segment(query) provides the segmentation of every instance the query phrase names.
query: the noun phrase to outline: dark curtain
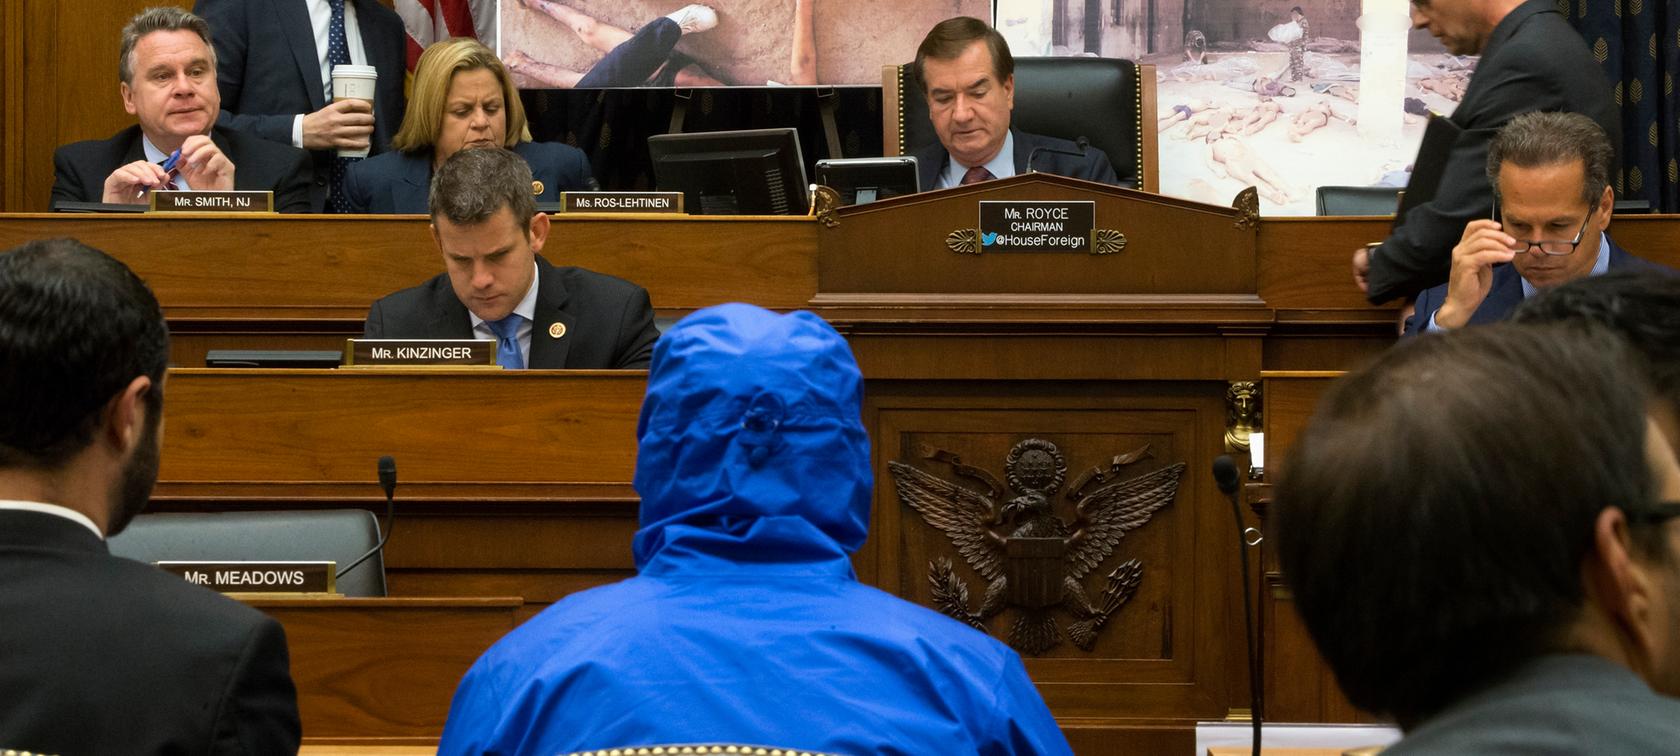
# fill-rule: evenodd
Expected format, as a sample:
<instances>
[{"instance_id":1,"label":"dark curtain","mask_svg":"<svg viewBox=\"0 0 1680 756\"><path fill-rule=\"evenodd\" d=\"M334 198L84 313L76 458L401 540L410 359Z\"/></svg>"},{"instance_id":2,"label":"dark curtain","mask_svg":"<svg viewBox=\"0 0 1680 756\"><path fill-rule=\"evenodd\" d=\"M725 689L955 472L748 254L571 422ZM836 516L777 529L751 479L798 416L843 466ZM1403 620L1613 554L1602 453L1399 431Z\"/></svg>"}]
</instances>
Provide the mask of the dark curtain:
<instances>
[{"instance_id":1,"label":"dark curtain","mask_svg":"<svg viewBox=\"0 0 1680 756\"><path fill-rule=\"evenodd\" d=\"M595 175L604 190L648 190L655 187L646 139L669 130L672 112L681 96L687 107L682 130L688 132L797 126L808 177L813 175L815 160L831 157L879 157L883 150L881 90L878 86L827 89L785 88L566 90L527 90L521 92L534 140L557 141L577 146L588 155ZM829 156L821 118L822 96L835 97L835 117L843 155Z\"/></svg>"},{"instance_id":2,"label":"dark curtain","mask_svg":"<svg viewBox=\"0 0 1680 756\"><path fill-rule=\"evenodd\" d=\"M1680 212L1680 110L1675 97L1675 78L1680 75L1680 3L1675 0L1558 0L1557 5L1580 31L1615 88L1615 100L1621 107L1624 152L1622 172L1618 180L1618 199L1647 200L1655 211L1667 213Z\"/></svg>"}]
</instances>

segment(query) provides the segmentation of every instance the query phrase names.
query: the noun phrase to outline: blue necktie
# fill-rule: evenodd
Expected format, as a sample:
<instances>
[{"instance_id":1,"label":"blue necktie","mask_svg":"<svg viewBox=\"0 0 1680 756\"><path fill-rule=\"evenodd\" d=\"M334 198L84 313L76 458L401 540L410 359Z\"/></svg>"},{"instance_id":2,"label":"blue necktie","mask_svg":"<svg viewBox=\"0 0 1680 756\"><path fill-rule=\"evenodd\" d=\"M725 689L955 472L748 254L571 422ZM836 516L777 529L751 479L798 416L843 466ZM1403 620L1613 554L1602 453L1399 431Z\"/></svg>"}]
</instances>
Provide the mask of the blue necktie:
<instances>
[{"instance_id":1,"label":"blue necktie","mask_svg":"<svg viewBox=\"0 0 1680 756\"><path fill-rule=\"evenodd\" d=\"M327 55L329 74L333 66L352 63L348 49L344 15L345 0L328 0L331 13L329 25L328 55ZM329 207L336 213L348 213L351 209L342 189L344 176L348 166L362 158L340 157L335 155L331 169ZM329 98L332 90L329 85L328 92Z\"/></svg>"},{"instance_id":2,"label":"blue necktie","mask_svg":"<svg viewBox=\"0 0 1680 756\"><path fill-rule=\"evenodd\" d=\"M516 313L497 321L485 321L498 338L497 363L505 369L525 369L525 362L520 350L518 336L524 318Z\"/></svg>"}]
</instances>

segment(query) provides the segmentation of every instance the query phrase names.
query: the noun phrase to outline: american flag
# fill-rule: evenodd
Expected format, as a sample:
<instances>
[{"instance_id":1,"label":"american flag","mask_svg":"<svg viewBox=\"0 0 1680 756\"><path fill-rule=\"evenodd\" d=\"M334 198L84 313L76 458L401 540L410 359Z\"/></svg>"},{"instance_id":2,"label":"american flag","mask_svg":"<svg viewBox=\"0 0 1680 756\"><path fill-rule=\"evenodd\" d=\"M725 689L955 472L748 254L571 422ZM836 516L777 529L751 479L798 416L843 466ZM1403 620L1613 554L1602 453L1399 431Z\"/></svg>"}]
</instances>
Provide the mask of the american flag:
<instances>
[{"instance_id":1,"label":"american flag","mask_svg":"<svg viewBox=\"0 0 1680 756\"><path fill-rule=\"evenodd\" d=\"M497 50L497 0L396 0L395 8L403 20L407 33L407 69L412 72L423 49L434 42L454 37L474 37L493 50Z\"/></svg>"}]
</instances>

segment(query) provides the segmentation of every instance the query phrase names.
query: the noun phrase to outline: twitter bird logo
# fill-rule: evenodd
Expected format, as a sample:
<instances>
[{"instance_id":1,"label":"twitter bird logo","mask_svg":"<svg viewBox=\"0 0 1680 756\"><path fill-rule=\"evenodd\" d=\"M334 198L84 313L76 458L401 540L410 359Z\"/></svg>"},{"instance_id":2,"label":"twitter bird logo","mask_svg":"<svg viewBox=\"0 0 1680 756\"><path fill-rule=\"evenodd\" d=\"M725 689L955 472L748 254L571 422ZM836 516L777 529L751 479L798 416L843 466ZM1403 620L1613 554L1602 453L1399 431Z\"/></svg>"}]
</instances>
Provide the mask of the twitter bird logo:
<instances>
[{"instance_id":1,"label":"twitter bird logo","mask_svg":"<svg viewBox=\"0 0 1680 756\"><path fill-rule=\"evenodd\" d=\"M982 240L983 246L992 246L996 240L997 232L983 233Z\"/></svg>"}]
</instances>

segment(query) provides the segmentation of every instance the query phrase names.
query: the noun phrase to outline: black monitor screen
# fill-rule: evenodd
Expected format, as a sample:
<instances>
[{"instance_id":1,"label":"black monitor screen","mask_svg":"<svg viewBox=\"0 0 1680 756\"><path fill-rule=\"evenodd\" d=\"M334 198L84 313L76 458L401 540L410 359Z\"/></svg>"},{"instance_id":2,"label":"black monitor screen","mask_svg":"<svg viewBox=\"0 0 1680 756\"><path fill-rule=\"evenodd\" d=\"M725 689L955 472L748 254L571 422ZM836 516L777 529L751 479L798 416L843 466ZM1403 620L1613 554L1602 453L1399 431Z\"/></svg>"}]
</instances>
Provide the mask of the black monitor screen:
<instances>
[{"instance_id":1,"label":"black monitor screen","mask_svg":"<svg viewBox=\"0 0 1680 756\"><path fill-rule=\"evenodd\" d=\"M840 159L821 160L817 162L817 183L833 188L838 192L844 205L864 204L891 197L917 193L920 189L916 157L910 156L897 157Z\"/></svg>"},{"instance_id":2,"label":"black monitor screen","mask_svg":"<svg viewBox=\"0 0 1680 756\"><path fill-rule=\"evenodd\" d=\"M648 142L658 188L663 191L682 191L686 208L690 214L715 215L800 215L808 211L807 183L796 128L767 129L650 136Z\"/></svg>"}]
</instances>

